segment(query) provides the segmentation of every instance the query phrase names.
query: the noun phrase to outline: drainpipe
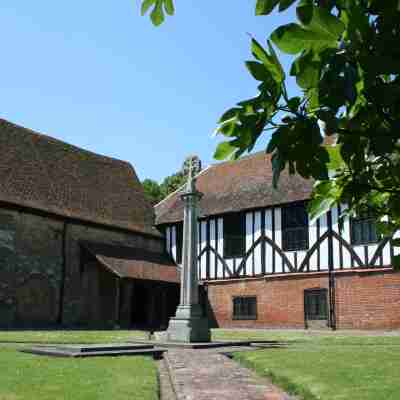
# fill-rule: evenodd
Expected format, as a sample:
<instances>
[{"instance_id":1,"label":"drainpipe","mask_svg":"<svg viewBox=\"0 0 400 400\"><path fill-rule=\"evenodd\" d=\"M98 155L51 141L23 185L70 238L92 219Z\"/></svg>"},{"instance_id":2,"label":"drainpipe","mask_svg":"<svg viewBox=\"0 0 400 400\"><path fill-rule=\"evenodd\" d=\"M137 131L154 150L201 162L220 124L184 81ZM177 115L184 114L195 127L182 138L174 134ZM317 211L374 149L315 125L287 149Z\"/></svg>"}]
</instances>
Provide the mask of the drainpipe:
<instances>
[{"instance_id":1,"label":"drainpipe","mask_svg":"<svg viewBox=\"0 0 400 400\"><path fill-rule=\"evenodd\" d=\"M336 321L335 286L334 260L333 255L333 235L332 218L332 214L329 210L327 214L328 230L328 263L329 297L329 323L332 330L335 331L336 329Z\"/></svg>"}]
</instances>

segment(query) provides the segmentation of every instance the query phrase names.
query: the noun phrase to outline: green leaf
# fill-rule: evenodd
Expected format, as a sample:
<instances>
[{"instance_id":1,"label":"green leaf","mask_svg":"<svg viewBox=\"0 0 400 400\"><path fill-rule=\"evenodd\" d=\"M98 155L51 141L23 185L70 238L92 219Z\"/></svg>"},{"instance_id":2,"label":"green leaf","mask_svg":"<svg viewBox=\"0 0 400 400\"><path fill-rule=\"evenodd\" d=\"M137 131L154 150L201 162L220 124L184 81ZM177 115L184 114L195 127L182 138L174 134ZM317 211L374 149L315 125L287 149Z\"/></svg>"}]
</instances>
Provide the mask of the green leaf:
<instances>
[{"instance_id":1,"label":"green leaf","mask_svg":"<svg viewBox=\"0 0 400 400\"><path fill-rule=\"evenodd\" d=\"M312 198L308 205L308 210L310 217L310 223L313 223L328 211L335 203L339 201L340 197L342 194L343 188L337 185L334 180L326 180L315 183Z\"/></svg>"},{"instance_id":2,"label":"green leaf","mask_svg":"<svg viewBox=\"0 0 400 400\"><path fill-rule=\"evenodd\" d=\"M335 171L339 170L345 166L345 164L340 152L340 145L336 145L338 146L327 146L326 149L329 155L329 161L328 168L331 170L335 170Z\"/></svg>"},{"instance_id":3,"label":"green leaf","mask_svg":"<svg viewBox=\"0 0 400 400\"><path fill-rule=\"evenodd\" d=\"M392 241L391 242L394 247L400 247L400 238L395 238L397 239L392 239Z\"/></svg>"},{"instance_id":4,"label":"green leaf","mask_svg":"<svg viewBox=\"0 0 400 400\"><path fill-rule=\"evenodd\" d=\"M345 25L340 19L333 15L325 8L312 5L300 5L297 9L297 14L301 22L306 28L324 35L331 38L332 41L336 41L340 38L343 33L345 29Z\"/></svg>"},{"instance_id":5,"label":"green leaf","mask_svg":"<svg viewBox=\"0 0 400 400\"><path fill-rule=\"evenodd\" d=\"M271 39L278 48L282 51L289 54L296 54L304 51L313 50L316 54L328 48L334 48L338 46L338 41L345 28L343 23L337 18L324 9L313 6L304 6L297 9L300 9L301 21L308 23L302 26L294 23L280 26L271 34Z\"/></svg>"},{"instance_id":6,"label":"green leaf","mask_svg":"<svg viewBox=\"0 0 400 400\"><path fill-rule=\"evenodd\" d=\"M319 82L320 74L320 62L317 62L314 58L312 52L305 52L299 57L294 61L291 67L290 75L295 76L297 84L302 88L305 89L315 88Z\"/></svg>"},{"instance_id":7,"label":"green leaf","mask_svg":"<svg viewBox=\"0 0 400 400\"><path fill-rule=\"evenodd\" d=\"M272 61L276 68L272 68L272 65L270 68L271 73L275 76L276 81L281 82L285 81L285 74L282 66L272 45L270 40L267 40L267 44L270 52L271 54Z\"/></svg>"},{"instance_id":8,"label":"green leaf","mask_svg":"<svg viewBox=\"0 0 400 400\"><path fill-rule=\"evenodd\" d=\"M281 0L257 0L256 7L256 15L266 15L270 14L275 7L279 2Z\"/></svg>"},{"instance_id":9,"label":"green leaf","mask_svg":"<svg viewBox=\"0 0 400 400\"><path fill-rule=\"evenodd\" d=\"M156 0L143 0L141 7L141 15L144 16L148 10L152 5L156 3Z\"/></svg>"},{"instance_id":10,"label":"green leaf","mask_svg":"<svg viewBox=\"0 0 400 400\"><path fill-rule=\"evenodd\" d=\"M164 13L162 8L163 0L156 0L156 4L150 15L152 22L155 26L157 26L161 25L164 20Z\"/></svg>"},{"instance_id":11,"label":"green leaf","mask_svg":"<svg viewBox=\"0 0 400 400\"><path fill-rule=\"evenodd\" d=\"M301 103L301 98L299 97L294 97L290 99L289 100L287 104L290 110L296 112L298 109Z\"/></svg>"},{"instance_id":12,"label":"green leaf","mask_svg":"<svg viewBox=\"0 0 400 400\"><path fill-rule=\"evenodd\" d=\"M269 49L271 53L271 55L252 37L251 44L251 49L252 53L257 60L261 61L266 68L270 73L274 81L279 85L285 79L285 75L282 67L269 41L268 42Z\"/></svg>"},{"instance_id":13,"label":"green leaf","mask_svg":"<svg viewBox=\"0 0 400 400\"><path fill-rule=\"evenodd\" d=\"M386 221L377 221L376 223L376 227L379 233L380 233L384 236L392 236L397 229L396 225Z\"/></svg>"},{"instance_id":14,"label":"green leaf","mask_svg":"<svg viewBox=\"0 0 400 400\"><path fill-rule=\"evenodd\" d=\"M297 1L298 0L281 0L279 6L279 10L280 12L285 10L291 6L291 5Z\"/></svg>"},{"instance_id":15,"label":"green leaf","mask_svg":"<svg viewBox=\"0 0 400 400\"><path fill-rule=\"evenodd\" d=\"M237 116L241 109L237 107L233 107L225 112L220 118L218 122L218 123L222 123L231 119Z\"/></svg>"},{"instance_id":16,"label":"green leaf","mask_svg":"<svg viewBox=\"0 0 400 400\"><path fill-rule=\"evenodd\" d=\"M214 158L218 160L225 160L232 157L238 149L236 146L232 145L232 142L222 142L220 143L219 143L214 154Z\"/></svg>"},{"instance_id":17,"label":"green leaf","mask_svg":"<svg viewBox=\"0 0 400 400\"><path fill-rule=\"evenodd\" d=\"M259 81L269 80L270 76L269 71L265 68L263 64L253 61L249 61L245 62L247 68L255 79Z\"/></svg>"},{"instance_id":18,"label":"green leaf","mask_svg":"<svg viewBox=\"0 0 400 400\"><path fill-rule=\"evenodd\" d=\"M165 11L166 11L168 15L173 15L175 11L174 7L173 0L164 0L164 5Z\"/></svg>"},{"instance_id":19,"label":"green leaf","mask_svg":"<svg viewBox=\"0 0 400 400\"><path fill-rule=\"evenodd\" d=\"M285 166L285 161L280 157L279 153L274 153L271 159L273 172L273 188L277 188L280 175L283 170L284 170Z\"/></svg>"}]
</instances>

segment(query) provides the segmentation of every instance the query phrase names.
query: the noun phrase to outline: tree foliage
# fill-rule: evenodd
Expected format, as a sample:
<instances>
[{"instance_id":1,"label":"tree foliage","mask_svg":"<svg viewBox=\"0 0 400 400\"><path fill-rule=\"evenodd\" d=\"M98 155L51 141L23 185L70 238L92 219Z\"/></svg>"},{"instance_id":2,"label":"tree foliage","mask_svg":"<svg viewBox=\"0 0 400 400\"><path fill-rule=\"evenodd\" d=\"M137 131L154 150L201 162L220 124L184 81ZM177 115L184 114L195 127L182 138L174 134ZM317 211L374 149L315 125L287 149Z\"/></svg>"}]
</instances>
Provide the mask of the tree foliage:
<instances>
[{"instance_id":1,"label":"tree foliage","mask_svg":"<svg viewBox=\"0 0 400 400\"><path fill-rule=\"evenodd\" d=\"M219 121L217 132L227 139L218 145L215 154L216 159L235 158L252 149L257 140L270 129L273 133L266 150L271 153L275 185L277 185L280 173L285 169L316 181L309 211L314 219L338 202L348 204L346 215L368 211L375 213L382 234L391 237L400 227L400 1L394 0L256 0L256 15L267 16L274 10L282 12L291 7L296 7L296 21L278 27L264 43L251 38L252 59L246 62L249 72L257 82L258 93L255 97L241 102L224 113ZM294 98L288 93L285 74L275 48L294 57L290 72L303 92ZM323 136L335 135L337 145L329 148L323 145ZM394 259L395 265L400 265L400 257ZM394 239L394 245L400 245L400 239ZM163 0L158 0L151 3L162 4Z\"/></svg>"},{"instance_id":2,"label":"tree foliage","mask_svg":"<svg viewBox=\"0 0 400 400\"><path fill-rule=\"evenodd\" d=\"M142 185L147 199L151 202L152 205L154 205L161 201L164 198L162 190L159 184L155 181L147 178L142 181Z\"/></svg>"},{"instance_id":3,"label":"tree foliage","mask_svg":"<svg viewBox=\"0 0 400 400\"><path fill-rule=\"evenodd\" d=\"M154 205L161 201L170 194L174 192L182 186L186 182L189 171L189 162L194 159L196 159L194 163L196 167L194 170L195 175L201 171L201 163L200 159L196 156L188 156L185 160L182 166L181 170L167 177L159 185L156 181L149 179L145 179L142 183L146 196L151 202Z\"/></svg>"}]
</instances>

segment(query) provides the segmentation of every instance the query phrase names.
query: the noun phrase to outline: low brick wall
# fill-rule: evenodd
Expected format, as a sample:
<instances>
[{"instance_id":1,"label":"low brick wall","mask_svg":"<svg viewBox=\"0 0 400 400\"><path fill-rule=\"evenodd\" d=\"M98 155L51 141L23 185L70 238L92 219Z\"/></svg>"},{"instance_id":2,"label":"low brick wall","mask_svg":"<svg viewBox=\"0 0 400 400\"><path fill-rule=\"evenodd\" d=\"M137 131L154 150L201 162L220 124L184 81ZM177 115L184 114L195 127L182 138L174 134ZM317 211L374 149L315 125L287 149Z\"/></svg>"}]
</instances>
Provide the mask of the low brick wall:
<instances>
[{"instance_id":1,"label":"low brick wall","mask_svg":"<svg viewBox=\"0 0 400 400\"><path fill-rule=\"evenodd\" d=\"M210 318L214 319L217 326L233 328L238 327L304 328L305 324L304 309L304 290L318 288L328 288L328 274L323 272L318 274L300 274L261 278L224 281L212 281L206 283L208 295ZM400 329L400 273L396 273L390 270L378 271L349 271L337 273L335 278L336 284L336 317L338 329ZM232 320L232 299L236 296L257 296L257 320Z\"/></svg>"}]
</instances>

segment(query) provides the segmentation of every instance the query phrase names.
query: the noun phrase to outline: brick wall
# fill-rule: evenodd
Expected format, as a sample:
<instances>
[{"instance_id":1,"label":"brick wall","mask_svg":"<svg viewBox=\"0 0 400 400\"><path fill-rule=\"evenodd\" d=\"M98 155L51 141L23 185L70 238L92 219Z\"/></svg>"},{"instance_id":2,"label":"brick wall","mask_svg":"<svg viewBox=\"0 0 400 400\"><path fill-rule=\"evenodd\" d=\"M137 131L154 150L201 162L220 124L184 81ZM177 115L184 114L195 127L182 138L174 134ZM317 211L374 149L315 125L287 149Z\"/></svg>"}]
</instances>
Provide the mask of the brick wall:
<instances>
[{"instance_id":1,"label":"brick wall","mask_svg":"<svg viewBox=\"0 0 400 400\"><path fill-rule=\"evenodd\" d=\"M61 288L64 287L62 324L70 326L88 323L85 301L84 277L81 270L80 240L96 241L104 243L137 247L161 253L164 247L162 240L146 236L105 227L97 227L88 224L68 221L42 213L37 214L21 209L0 207L0 329L20 327L50 327L58 324ZM63 240L66 223L66 244L64 260ZM65 264L65 284L62 286L64 262ZM107 309L108 305L100 308Z\"/></svg>"},{"instance_id":2,"label":"brick wall","mask_svg":"<svg viewBox=\"0 0 400 400\"><path fill-rule=\"evenodd\" d=\"M109 228L96 227L82 223L68 223L66 233L66 269L65 286L63 310L63 324L70 326L77 325L86 325L88 322L84 316L84 307L85 289L83 285L80 260L81 260L81 249L79 241L83 240L111 244L136 247L155 252L164 252L164 246L163 241L138 234L116 230Z\"/></svg>"},{"instance_id":3,"label":"brick wall","mask_svg":"<svg viewBox=\"0 0 400 400\"><path fill-rule=\"evenodd\" d=\"M273 327L304 328L304 290L316 288L328 288L328 274L304 275L285 276L244 280L213 282L207 283L210 318L214 320L219 327ZM400 273L395 273L391 271L379 272L349 272L336 275L336 306L337 328L372 329L393 329L400 328ZM253 296L257 296L257 320L246 321L232 320L232 297L237 296Z\"/></svg>"}]
</instances>

